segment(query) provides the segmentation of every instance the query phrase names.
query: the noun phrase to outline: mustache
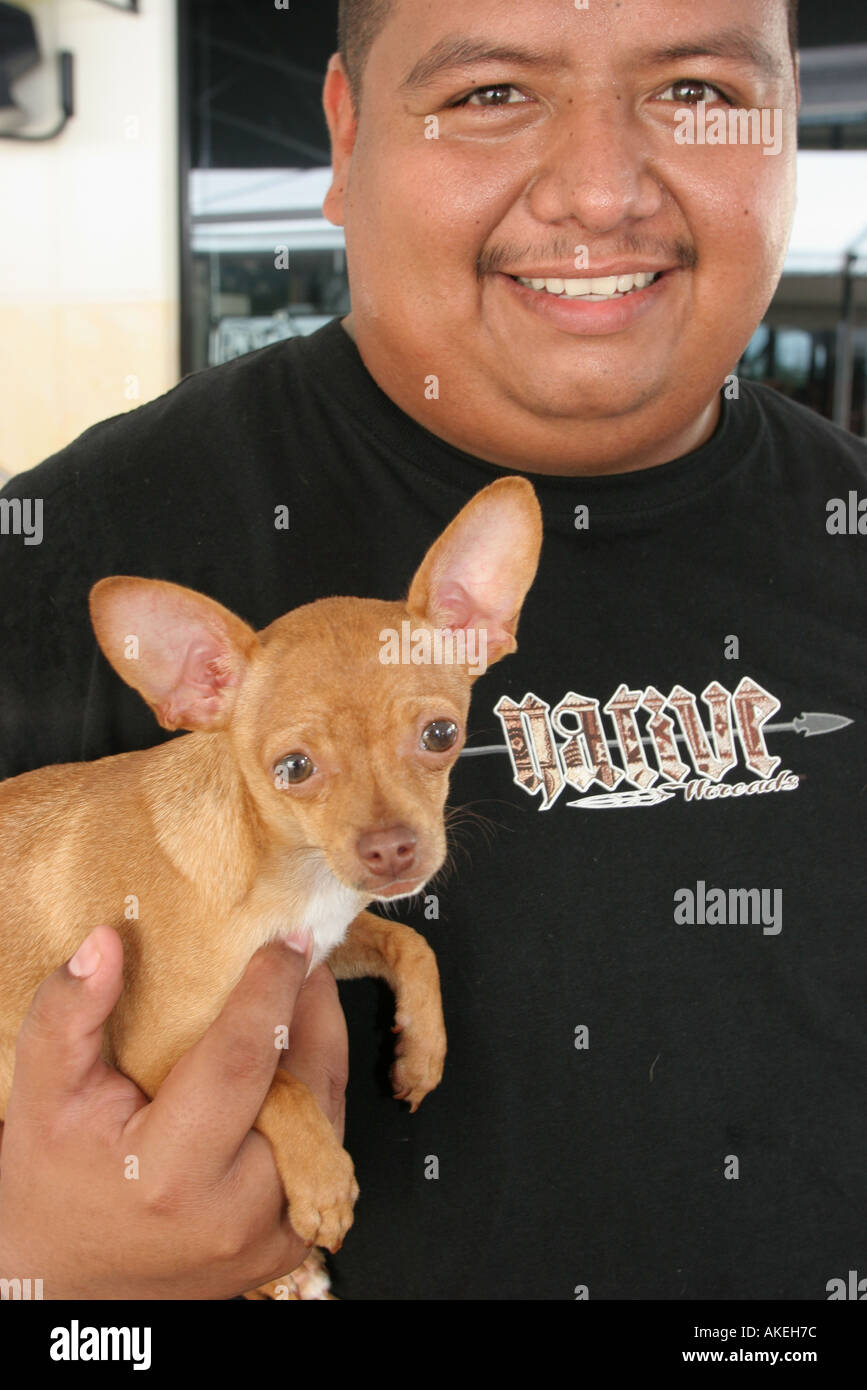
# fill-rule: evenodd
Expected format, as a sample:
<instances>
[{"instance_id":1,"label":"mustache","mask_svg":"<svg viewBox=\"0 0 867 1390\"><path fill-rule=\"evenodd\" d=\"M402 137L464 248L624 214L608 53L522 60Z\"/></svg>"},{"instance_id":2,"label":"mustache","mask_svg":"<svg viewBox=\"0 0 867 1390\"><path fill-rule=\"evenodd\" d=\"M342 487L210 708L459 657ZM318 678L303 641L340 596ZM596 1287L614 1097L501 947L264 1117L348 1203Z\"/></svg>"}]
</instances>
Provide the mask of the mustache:
<instances>
[{"instance_id":1,"label":"mustache","mask_svg":"<svg viewBox=\"0 0 867 1390\"><path fill-rule=\"evenodd\" d=\"M507 244L482 251L477 258L476 271L478 280L487 274L498 272L508 266L559 264L575 259L576 245L573 239L569 245L562 242L542 252L528 245ZM699 262L695 247L678 240L667 243L634 236L620 239L619 246L595 253L597 261L616 261L631 256L637 258L645 257L649 261L673 262L678 268L693 270ZM589 267L575 272L578 277L592 275L593 258L591 254Z\"/></svg>"}]
</instances>

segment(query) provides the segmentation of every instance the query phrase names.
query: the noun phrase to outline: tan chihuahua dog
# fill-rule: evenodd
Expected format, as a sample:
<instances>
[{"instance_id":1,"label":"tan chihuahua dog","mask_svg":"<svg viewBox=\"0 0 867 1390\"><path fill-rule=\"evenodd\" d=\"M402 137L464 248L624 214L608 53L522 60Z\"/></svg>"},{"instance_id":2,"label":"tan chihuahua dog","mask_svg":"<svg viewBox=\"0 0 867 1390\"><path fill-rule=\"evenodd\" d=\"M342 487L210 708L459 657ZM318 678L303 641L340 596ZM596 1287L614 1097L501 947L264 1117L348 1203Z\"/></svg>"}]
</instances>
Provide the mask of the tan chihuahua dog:
<instances>
[{"instance_id":1,"label":"tan chihuahua dog","mask_svg":"<svg viewBox=\"0 0 867 1390\"><path fill-rule=\"evenodd\" d=\"M104 1056L151 1097L183 1054L203 1036L259 946L304 924L314 936L311 968L327 958L337 978L382 977L396 994L395 1031L403 1031L391 1077L396 1095L416 1107L441 1078L446 1046L436 961L426 941L409 927L364 911L366 905L418 893L445 861L444 809L449 773L463 745L472 681L485 666L468 653L479 649L489 663L514 650L518 615L537 568L542 532L539 505L528 481L505 476L475 496L429 550L403 603L333 596L293 610L258 633L215 601L172 583L120 576L103 579L90 591L91 618L100 647L121 678L141 694L165 729L194 731L153 748L82 763L46 767L0 783L0 1118L4 1114L12 1079L16 1035L38 984L72 954L96 923L112 924L124 942L124 990L107 1024ZM288 1200L291 1223L302 1240L337 1251L350 1224L358 1191L352 1163L307 1086L279 1068L254 1126L269 1139Z\"/></svg>"}]
</instances>

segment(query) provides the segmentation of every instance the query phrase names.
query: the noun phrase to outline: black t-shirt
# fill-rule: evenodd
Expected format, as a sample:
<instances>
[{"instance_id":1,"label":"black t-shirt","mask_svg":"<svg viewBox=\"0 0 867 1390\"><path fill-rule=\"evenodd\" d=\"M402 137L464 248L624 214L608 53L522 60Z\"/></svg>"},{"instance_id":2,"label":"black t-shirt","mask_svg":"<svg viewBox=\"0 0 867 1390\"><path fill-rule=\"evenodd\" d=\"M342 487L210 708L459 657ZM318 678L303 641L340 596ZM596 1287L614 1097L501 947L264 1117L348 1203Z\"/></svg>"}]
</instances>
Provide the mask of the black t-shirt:
<instances>
[{"instance_id":1,"label":"black t-shirt","mask_svg":"<svg viewBox=\"0 0 867 1390\"><path fill-rule=\"evenodd\" d=\"M768 389L742 383L709 442L684 458L635 473L579 479L532 474L546 520L542 562L519 625L519 650L476 682L468 745L495 750L458 760L449 803L470 808L454 833L453 872L437 891L438 919L420 901L400 914L429 938L440 962L449 1047L443 1082L413 1116L389 1095L391 999L377 981L343 983L352 1058L346 1139L362 1186L354 1226L332 1268L340 1297L386 1299L572 1299L585 1288L591 1298L827 1299L829 1280L867 1274L867 871L864 866L867 752L864 657L867 535L830 533L828 503L839 498L849 525L867 491L867 447ZM370 378L353 343L336 319L318 332L189 376L161 399L100 424L4 489L3 498L41 500L41 544L26 544L9 506L0 543L0 775L152 745L167 736L99 654L87 617L88 587L106 573L153 575L203 590L260 628L293 606L331 593L400 598L429 544L473 493L502 471L443 442L401 412Z\"/></svg>"}]
</instances>

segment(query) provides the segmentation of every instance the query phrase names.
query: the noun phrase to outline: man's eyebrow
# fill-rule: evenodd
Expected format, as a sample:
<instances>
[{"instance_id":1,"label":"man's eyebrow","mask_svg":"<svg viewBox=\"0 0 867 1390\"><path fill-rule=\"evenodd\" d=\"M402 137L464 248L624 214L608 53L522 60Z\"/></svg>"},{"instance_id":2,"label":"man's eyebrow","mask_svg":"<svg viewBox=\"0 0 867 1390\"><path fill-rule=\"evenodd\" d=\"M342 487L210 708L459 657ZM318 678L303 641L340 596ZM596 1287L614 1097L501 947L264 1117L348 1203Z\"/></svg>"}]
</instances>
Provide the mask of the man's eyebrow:
<instances>
[{"instance_id":1,"label":"man's eyebrow","mask_svg":"<svg viewBox=\"0 0 867 1390\"><path fill-rule=\"evenodd\" d=\"M535 67L563 71L569 67L569 56L563 51L554 52L513 46L494 45L484 39L474 39L458 35L441 39L417 61L400 85L400 90L405 93L424 87L443 72L483 62L496 62L505 65ZM712 57L746 62L767 78L778 79L784 74L780 61L756 35L739 28L729 28L712 35L656 49L648 49L632 56L638 63L649 66L676 61Z\"/></svg>"},{"instance_id":2,"label":"man's eyebrow","mask_svg":"<svg viewBox=\"0 0 867 1390\"><path fill-rule=\"evenodd\" d=\"M783 66L771 50L754 34L739 28L730 28L711 35L656 49L648 49L637 55L639 62L651 65L709 57L728 59L746 63L768 78L777 79L783 77Z\"/></svg>"},{"instance_id":3,"label":"man's eyebrow","mask_svg":"<svg viewBox=\"0 0 867 1390\"><path fill-rule=\"evenodd\" d=\"M486 40L455 36L441 39L425 54L416 63L400 85L400 91L407 92L426 86L443 71L472 65L485 61L513 65L544 67L551 69L565 69L568 65L567 54L512 46L495 45Z\"/></svg>"}]
</instances>

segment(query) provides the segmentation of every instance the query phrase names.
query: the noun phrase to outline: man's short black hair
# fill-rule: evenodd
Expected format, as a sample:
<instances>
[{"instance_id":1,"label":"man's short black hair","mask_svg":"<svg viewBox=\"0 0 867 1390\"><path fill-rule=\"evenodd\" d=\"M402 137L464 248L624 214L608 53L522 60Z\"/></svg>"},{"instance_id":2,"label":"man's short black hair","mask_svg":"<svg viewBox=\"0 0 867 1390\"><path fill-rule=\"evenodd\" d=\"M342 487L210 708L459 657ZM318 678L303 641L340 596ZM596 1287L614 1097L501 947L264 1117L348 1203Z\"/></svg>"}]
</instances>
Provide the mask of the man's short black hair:
<instances>
[{"instance_id":1,"label":"man's short black hair","mask_svg":"<svg viewBox=\"0 0 867 1390\"><path fill-rule=\"evenodd\" d=\"M355 111L359 110L363 74L370 48L392 13L393 0L339 0L338 19L338 48L347 72Z\"/></svg>"},{"instance_id":2,"label":"man's short black hair","mask_svg":"<svg viewBox=\"0 0 867 1390\"><path fill-rule=\"evenodd\" d=\"M360 108L362 78L370 48L392 13L394 0L339 0L338 25L338 47L348 74L353 103L356 113ZM788 10L790 47L793 55L797 54L798 40L798 0L787 0Z\"/></svg>"}]
</instances>

